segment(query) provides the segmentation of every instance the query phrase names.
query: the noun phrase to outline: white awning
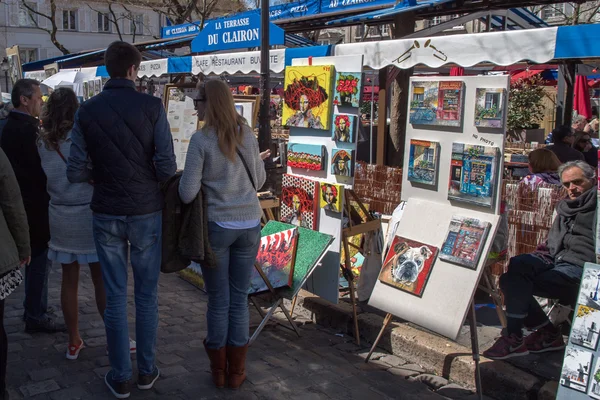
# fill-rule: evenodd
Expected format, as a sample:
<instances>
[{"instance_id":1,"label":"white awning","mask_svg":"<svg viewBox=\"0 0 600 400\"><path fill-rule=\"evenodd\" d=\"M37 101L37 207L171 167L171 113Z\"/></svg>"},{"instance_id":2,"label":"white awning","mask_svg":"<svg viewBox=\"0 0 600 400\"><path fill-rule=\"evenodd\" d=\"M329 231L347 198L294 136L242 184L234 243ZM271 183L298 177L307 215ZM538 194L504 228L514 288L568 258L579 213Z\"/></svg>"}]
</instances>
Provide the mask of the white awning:
<instances>
[{"instance_id":1,"label":"white awning","mask_svg":"<svg viewBox=\"0 0 600 400\"><path fill-rule=\"evenodd\" d=\"M364 55L364 65L376 70L392 65L405 70L420 64L435 68L448 64L454 64L464 67L469 67L480 63L487 62L497 65L504 66L527 60L537 63L546 63L554 58L556 45L558 27L516 31L483 33L433 37L344 44L335 46L334 52L335 56L350 55Z\"/></svg>"},{"instance_id":2,"label":"white awning","mask_svg":"<svg viewBox=\"0 0 600 400\"><path fill-rule=\"evenodd\" d=\"M158 77L168 72L168 59L164 58L164 59L151 60L142 62L138 71L138 78L149 77Z\"/></svg>"},{"instance_id":3,"label":"white awning","mask_svg":"<svg viewBox=\"0 0 600 400\"><path fill-rule=\"evenodd\" d=\"M192 74L196 75L202 73L206 75L211 74L224 74L222 73L233 74L239 73L248 74L254 72L260 72L261 62L260 55L260 51L253 51L251 52L230 53L222 54L216 54L197 56L192 57ZM270 69L272 72L279 73L283 71L285 67L285 49L280 49L276 50L270 50Z\"/></svg>"}]
</instances>

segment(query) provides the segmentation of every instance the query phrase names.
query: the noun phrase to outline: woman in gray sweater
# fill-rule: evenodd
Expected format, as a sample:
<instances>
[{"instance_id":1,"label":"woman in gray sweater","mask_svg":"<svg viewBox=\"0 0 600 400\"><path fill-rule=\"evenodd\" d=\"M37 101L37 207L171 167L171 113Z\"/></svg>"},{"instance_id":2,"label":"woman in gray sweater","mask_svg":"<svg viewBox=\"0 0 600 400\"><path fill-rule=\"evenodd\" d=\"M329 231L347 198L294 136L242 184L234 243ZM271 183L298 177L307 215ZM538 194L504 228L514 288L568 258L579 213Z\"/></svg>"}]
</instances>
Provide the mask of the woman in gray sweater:
<instances>
[{"instance_id":1,"label":"woman in gray sweater","mask_svg":"<svg viewBox=\"0 0 600 400\"><path fill-rule=\"evenodd\" d=\"M208 209L209 241L217 260L216 268L201 267L209 298L207 317L207 336L204 342L205 348L210 360L214 383L218 387L225 387L225 370L230 388L238 388L245 379L245 364L249 335L249 315L247 299L251 275L260 242L260 227L261 209L256 191L265 183L266 175L262 159L270 156L268 152L260 153L256 138L245 120L236 111L232 95L226 84L218 79L199 84L197 97L194 101L199 119L204 121L204 127L192 136L188 150L185 167L179 189L180 198L185 203L191 203L202 189Z\"/></svg>"}]
</instances>

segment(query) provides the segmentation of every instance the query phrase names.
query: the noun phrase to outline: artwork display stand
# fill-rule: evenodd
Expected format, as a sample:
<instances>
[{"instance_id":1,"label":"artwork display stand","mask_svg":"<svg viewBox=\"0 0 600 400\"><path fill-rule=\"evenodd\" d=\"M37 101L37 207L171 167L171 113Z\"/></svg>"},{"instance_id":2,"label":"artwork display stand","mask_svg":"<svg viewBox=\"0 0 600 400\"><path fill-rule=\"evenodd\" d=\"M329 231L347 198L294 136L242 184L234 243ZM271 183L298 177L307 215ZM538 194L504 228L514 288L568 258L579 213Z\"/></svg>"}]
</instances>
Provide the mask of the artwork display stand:
<instances>
[{"instance_id":1,"label":"artwork display stand","mask_svg":"<svg viewBox=\"0 0 600 400\"><path fill-rule=\"evenodd\" d=\"M349 289L352 308L355 340L356 344L360 346L360 334L358 324L357 311L355 283L354 276L351 269L351 262L350 247L356 247L350 242L350 238L354 236L371 232L376 232L381 230L381 221L372 217L370 213L363 204L353 190L345 190L344 203L344 208L349 218L349 226L342 230L342 244L344 248L344 252L345 256L343 262L340 266L343 276L347 280ZM351 203L353 200L367 217L367 221L360 224L354 224L351 217L352 206Z\"/></svg>"}]
</instances>

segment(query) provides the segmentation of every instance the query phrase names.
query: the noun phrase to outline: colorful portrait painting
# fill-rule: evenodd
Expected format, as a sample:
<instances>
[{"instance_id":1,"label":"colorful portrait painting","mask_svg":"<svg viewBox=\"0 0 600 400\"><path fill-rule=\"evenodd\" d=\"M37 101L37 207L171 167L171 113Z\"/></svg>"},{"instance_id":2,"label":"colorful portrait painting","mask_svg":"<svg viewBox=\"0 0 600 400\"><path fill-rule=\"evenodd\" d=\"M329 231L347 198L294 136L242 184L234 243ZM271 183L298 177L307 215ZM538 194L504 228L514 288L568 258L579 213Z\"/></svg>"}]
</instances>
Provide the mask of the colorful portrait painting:
<instances>
[{"instance_id":1,"label":"colorful portrait painting","mask_svg":"<svg viewBox=\"0 0 600 400\"><path fill-rule=\"evenodd\" d=\"M476 91L475 118L475 126L485 128L504 128L505 93L505 89L497 88L477 88Z\"/></svg>"},{"instance_id":2,"label":"colorful portrait painting","mask_svg":"<svg viewBox=\"0 0 600 400\"><path fill-rule=\"evenodd\" d=\"M337 142L354 143L355 141L355 136L356 122L357 118L355 115L341 114L334 114L333 120L334 122L332 128L332 139Z\"/></svg>"},{"instance_id":3,"label":"colorful portrait painting","mask_svg":"<svg viewBox=\"0 0 600 400\"><path fill-rule=\"evenodd\" d=\"M426 287L438 250L436 247L398 236L396 236L393 241L381 271L378 279L383 283L391 286L421 298Z\"/></svg>"},{"instance_id":4,"label":"colorful portrait painting","mask_svg":"<svg viewBox=\"0 0 600 400\"><path fill-rule=\"evenodd\" d=\"M337 72L334 87L334 105L345 107L352 107L359 108L362 92L362 72Z\"/></svg>"},{"instance_id":5,"label":"colorful portrait painting","mask_svg":"<svg viewBox=\"0 0 600 400\"><path fill-rule=\"evenodd\" d=\"M340 176L353 177L353 171L354 151L349 150L337 149L333 149L332 153L331 162L331 174Z\"/></svg>"},{"instance_id":6,"label":"colorful portrait painting","mask_svg":"<svg viewBox=\"0 0 600 400\"><path fill-rule=\"evenodd\" d=\"M301 168L311 170L318 170L316 171L324 170L324 159L326 154L326 150L325 146L299 143L288 143L287 162L288 166L295 168Z\"/></svg>"},{"instance_id":7,"label":"colorful portrait painting","mask_svg":"<svg viewBox=\"0 0 600 400\"><path fill-rule=\"evenodd\" d=\"M282 181L281 212L281 222L283 222L313 230L317 230L318 226L318 202L317 198L319 190L319 182L294 175L284 174Z\"/></svg>"},{"instance_id":8,"label":"colorful portrait painting","mask_svg":"<svg viewBox=\"0 0 600 400\"><path fill-rule=\"evenodd\" d=\"M413 140L410 141L408 172L408 181L435 186L437 182L437 177L439 156L440 146L438 142L427 141L423 140Z\"/></svg>"},{"instance_id":9,"label":"colorful portrait painting","mask_svg":"<svg viewBox=\"0 0 600 400\"><path fill-rule=\"evenodd\" d=\"M499 149L495 147L475 145L470 145L459 143L453 143L452 148L452 152L448 199L465 202L489 208L493 208L495 201L495 196L498 178Z\"/></svg>"},{"instance_id":10,"label":"colorful portrait painting","mask_svg":"<svg viewBox=\"0 0 600 400\"><path fill-rule=\"evenodd\" d=\"M261 268L273 288L287 287L291 287L293 278L295 256L296 252L298 232L297 228L293 228L288 230L262 237L260 242L258 254L256 260L257 265ZM267 285L256 269L254 269L251 278L251 282L249 294L259 293L269 290Z\"/></svg>"},{"instance_id":11,"label":"colorful portrait painting","mask_svg":"<svg viewBox=\"0 0 600 400\"><path fill-rule=\"evenodd\" d=\"M320 186L321 196L320 203L320 207L326 211L337 212L341 212L342 208L343 190L344 186L340 185L331 184L325 183L321 183Z\"/></svg>"},{"instance_id":12,"label":"colorful portrait painting","mask_svg":"<svg viewBox=\"0 0 600 400\"><path fill-rule=\"evenodd\" d=\"M458 216L453 216L449 228L447 235L441 250L439 258L447 261L473 270L477 269L478 264L491 224L477 219Z\"/></svg>"},{"instance_id":13,"label":"colorful portrait painting","mask_svg":"<svg viewBox=\"0 0 600 400\"><path fill-rule=\"evenodd\" d=\"M590 374L592 366L593 356L591 352L571 346L567 346L565 353L562 370L560 376L560 384L565 387L581 392L586 393L590 379Z\"/></svg>"},{"instance_id":14,"label":"colorful portrait painting","mask_svg":"<svg viewBox=\"0 0 600 400\"><path fill-rule=\"evenodd\" d=\"M289 127L299 127L326 130L330 130L332 109L332 89L334 66L290 66L285 68L284 101L282 117L283 124Z\"/></svg>"},{"instance_id":15,"label":"colorful portrait painting","mask_svg":"<svg viewBox=\"0 0 600 400\"><path fill-rule=\"evenodd\" d=\"M413 81L412 86L410 102L410 115L409 120L411 124L420 125L430 125L454 127L462 127L462 113L464 98L464 83L460 81Z\"/></svg>"}]
</instances>

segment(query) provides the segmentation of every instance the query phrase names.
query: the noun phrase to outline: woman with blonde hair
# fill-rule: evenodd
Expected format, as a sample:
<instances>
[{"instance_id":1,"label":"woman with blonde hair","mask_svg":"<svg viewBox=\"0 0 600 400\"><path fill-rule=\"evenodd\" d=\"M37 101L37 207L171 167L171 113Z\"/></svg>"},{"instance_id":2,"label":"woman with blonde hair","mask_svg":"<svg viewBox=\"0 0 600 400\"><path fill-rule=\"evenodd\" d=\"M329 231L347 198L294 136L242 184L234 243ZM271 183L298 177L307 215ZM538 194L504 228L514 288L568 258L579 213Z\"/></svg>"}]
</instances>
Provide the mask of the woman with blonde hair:
<instances>
[{"instance_id":1,"label":"woman with blonde hair","mask_svg":"<svg viewBox=\"0 0 600 400\"><path fill-rule=\"evenodd\" d=\"M218 264L213 268L201 266L208 295L207 332L204 345L209 358L214 382L217 387L225 387L226 377L230 388L238 388L246 378L245 365L249 336L249 314L247 298L252 270L258 251L260 240L260 224L261 210L257 193L266 180L266 172L262 160L269 156L269 152L260 153L256 137L244 118L237 113L231 92L226 84L218 79L199 83L197 97L194 101L198 116L204 123L203 128L195 133L190 140L185 167L179 186L179 196L184 203L191 203L202 189L207 208L209 242Z\"/></svg>"},{"instance_id":2,"label":"woman with blonde hair","mask_svg":"<svg viewBox=\"0 0 600 400\"><path fill-rule=\"evenodd\" d=\"M543 183L561 185L560 179L557 173L559 167L561 163L555 153L545 148L540 148L529 153L528 157L530 174L525 177L522 183L530 185L534 188Z\"/></svg>"}]
</instances>

